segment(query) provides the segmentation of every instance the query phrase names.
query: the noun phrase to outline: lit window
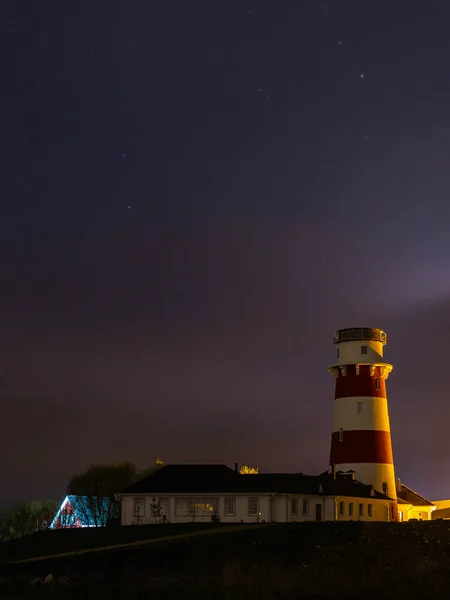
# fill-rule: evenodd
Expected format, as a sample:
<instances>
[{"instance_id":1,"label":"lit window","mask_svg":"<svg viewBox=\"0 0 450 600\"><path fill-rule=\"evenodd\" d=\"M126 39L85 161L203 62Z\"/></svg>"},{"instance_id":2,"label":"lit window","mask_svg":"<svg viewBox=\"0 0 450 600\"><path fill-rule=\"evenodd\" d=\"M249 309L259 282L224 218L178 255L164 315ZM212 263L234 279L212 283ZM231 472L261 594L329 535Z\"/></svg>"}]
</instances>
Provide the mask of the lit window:
<instances>
[{"instance_id":1,"label":"lit window","mask_svg":"<svg viewBox=\"0 0 450 600\"><path fill-rule=\"evenodd\" d=\"M388 486L387 482L383 482L382 485L382 493L387 495L388 493Z\"/></svg>"},{"instance_id":2,"label":"lit window","mask_svg":"<svg viewBox=\"0 0 450 600\"><path fill-rule=\"evenodd\" d=\"M341 501L339 504L339 515L341 516L345 515L344 514L345 503Z\"/></svg>"},{"instance_id":3,"label":"lit window","mask_svg":"<svg viewBox=\"0 0 450 600\"><path fill-rule=\"evenodd\" d=\"M364 515L364 505L365 504L361 503L359 505L359 517L363 517Z\"/></svg>"},{"instance_id":4,"label":"lit window","mask_svg":"<svg viewBox=\"0 0 450 600\"><path fill-rule=\"evenodd\" d=\"M298 513L298 500L297 498L293 498L291 502L291 514L293 515L297 515Z\"/></svg>"},{"instance_id":5,"label":"lit window","mask_svg":"<svg viewBox=\"0 0 450 600\"><path fill-rule=\"evenodd\" d=\"M259 514L259 497L249 497L248 500L248 515L251 516L258 516Z\"/></svg>"},{"instance_id":6,"label":"lit window","mask_svg":"<svg viewBox=\"0 0 450 600\"><path fill-rule=\"evenodd\" d=\"M343 428L340 428L339 431L339 442L342 442L343 440Z\"/></svg>"},{"instance_id":7,"label":"lit window","mask_svg":"<svg viewBox=\"0 0 450 600\"><path fill-rule=\"evenodd\" d=\"M143 517L145 514L145 499L143 498L134 498L134 506L133 513L134 517Z\"/></svg>"},{"instance_id":8,"label":"lit window","mask_svg":"<svg viewBox=\"0 0 450 600\"><path fill-rule=\"evenodd\" d=\"M376 390L380 390L380 383L379 378L375 378L375 388Z\"/></svg>"},{"instance_id":9,"label":"lit window","mask_svg":"<svg viewBox=\"0 0 450 600\"><path fill-rule=\"evenodd\" d=\"M371 518L372 518L373 510L373 506L372 504L368 504L368 517Z\"/></svg>"},{"instance_id":10,"label":"lit window","mask_svg":"<svg viewBox=\"0 0 450 600\"><path fill-rule=\"evenodd\" d=\"M361 354L363 355L367 355L368 353L368 346L366 345L362 345L361 348Z\"/></svg>"},{"instance_id":11,"label":"lit window","mask_svg":"<svg viewBox=\"0 0 450 600\"><path fill-rule=\"evenodd\" d=\"M303 516L308 516L309 514L309 499L303 499L302 504L302 512Z\"/></svg>"},{"instance_id":12,"label":"lit window","mask_svg":"<svg viewBox=\"0 0 450 600\"><path fill-rule=\"evenodd\" d=\"M359 415L363 414L363 401L357 401L357 414Z\"/></svg>"},{"instance_id":13,"label":"lit window","mask_svg":"<svg viewBox=\"0 0 450 600\"><path fill-rule=\"evenodd\" d=\"M193 518L197 516L203 517L204 516L210 516L213 514L219 514L218 509L219 503L217 498L190 498L186 499L180 498L176 498L175 507L175 515L183 517L189 516Z\"/></svg>"},{"instance_id":14,"label":"lit window","mask_svg":"<svg viewBox=\"0 0 450 600\"><path fill-rule=\"evenodd\" d=\"M349 516L353 516L353 512L354 506L353 502L350 502L349 505L349 513L348 511Z\"/></svg>"},{"instance_id":15,"label":"lit window","mask_svg":"<svg viewBox=\"0 0 450 600\"><path fill-rule=\"evenodd\" d=\"M235 515L236 503L236 499L234 498L225 498L224 505L224 515L227 516L233 516Z\"/></svg>"}]
</instances>

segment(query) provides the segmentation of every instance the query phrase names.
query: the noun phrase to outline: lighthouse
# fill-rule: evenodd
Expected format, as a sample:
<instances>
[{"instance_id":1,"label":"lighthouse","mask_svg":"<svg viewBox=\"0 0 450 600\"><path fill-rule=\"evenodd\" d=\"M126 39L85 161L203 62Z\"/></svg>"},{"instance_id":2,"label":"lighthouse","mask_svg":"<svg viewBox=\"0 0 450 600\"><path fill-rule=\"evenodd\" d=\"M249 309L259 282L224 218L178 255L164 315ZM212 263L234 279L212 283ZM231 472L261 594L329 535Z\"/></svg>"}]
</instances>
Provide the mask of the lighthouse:
<instances>
[{"instance_id":1,"label":"lighthouse","mask_svg":"<svg viewBox=\"0 0 450 600\"><path fill-rule=\"evenodd\" d=\"M335 393L333 425L330 458L330 463L339 471L354 471L356 479L366 484L371 484L375 490L392 499L391 518L397 520L397 509L396 486L392 448L386 386L386 380L393 367L383 360L383 350L387 340L386 333L382 329L368 328L352 328L337 331L334 336L337 354L336 363L328 369L335 379Z\"/></svg>"}]
</instances>

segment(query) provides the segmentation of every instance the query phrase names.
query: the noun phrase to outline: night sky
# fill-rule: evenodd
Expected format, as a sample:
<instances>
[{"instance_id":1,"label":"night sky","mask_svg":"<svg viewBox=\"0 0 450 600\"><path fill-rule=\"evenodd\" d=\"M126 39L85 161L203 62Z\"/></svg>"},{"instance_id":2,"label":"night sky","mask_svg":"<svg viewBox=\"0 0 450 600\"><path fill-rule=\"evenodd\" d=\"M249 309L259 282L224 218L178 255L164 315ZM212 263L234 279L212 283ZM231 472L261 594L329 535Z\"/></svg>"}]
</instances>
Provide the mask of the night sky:
<instances>
[{"instance_id":1,"label":"night sky","mask_svg":"<svg viewBox=\"0 0 450 600\"><path fill-rule=\"evenodd\" d=\"M265 471L321 473L328 465L335 385L327 369L334 361L333 331L346 327L380 327L389 334L385 358L395 364L388 385L396 474L408 485L432 499L450 497L449 373L450 307L450 2L441 1L381 0L199 1L30 1L1 0L1 201L0 388L2 408L0 503L43 497L63 498L70 475L94 463L131 460L144 468L160 457L166 462L198 461L251 464Z\"/></svg>"}]
</instances>

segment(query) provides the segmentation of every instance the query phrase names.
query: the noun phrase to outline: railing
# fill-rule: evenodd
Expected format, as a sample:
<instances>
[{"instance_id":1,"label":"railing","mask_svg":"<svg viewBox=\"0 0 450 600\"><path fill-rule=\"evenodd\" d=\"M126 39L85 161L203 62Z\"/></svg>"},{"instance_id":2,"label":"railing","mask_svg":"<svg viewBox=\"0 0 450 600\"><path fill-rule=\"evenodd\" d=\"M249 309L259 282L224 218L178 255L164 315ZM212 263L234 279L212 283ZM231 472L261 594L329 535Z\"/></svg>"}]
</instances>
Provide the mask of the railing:
<instances>
[{"instance_id":1,"label":"railing","mask_svg":"<svg viewBox=\"0 0 450 600\"><path fill-rule=\"evenodd\" d=\"M385 332L380 329L368 328L356 328L352 329L346 329L338 330L334 335L334 343L337 344L347 341L356 341L360 340L369 341L375 341L380 342L383 344L387 344L387 336Z\"/></svg>"}]
</instances>

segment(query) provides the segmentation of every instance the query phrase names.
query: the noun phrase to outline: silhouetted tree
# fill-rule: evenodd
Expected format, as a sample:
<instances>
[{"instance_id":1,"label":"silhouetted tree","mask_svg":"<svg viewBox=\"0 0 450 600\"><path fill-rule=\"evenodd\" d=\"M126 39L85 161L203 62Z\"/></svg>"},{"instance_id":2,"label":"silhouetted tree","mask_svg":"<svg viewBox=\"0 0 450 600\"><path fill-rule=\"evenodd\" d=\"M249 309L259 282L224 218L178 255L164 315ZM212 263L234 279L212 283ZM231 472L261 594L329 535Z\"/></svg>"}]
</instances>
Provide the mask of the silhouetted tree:
<instances>
[{"instance_id":1,"label":"silhouetted tree","mask_svg":"<svg viewBox=\"0 0 450 600\"><path fill-rule=\"evenodd\" d=\"M43 529L47 529L51 523L59 507L57 503L50 500L35 500L21 503L15 506L3 516L3 532L6 537L19 537L31 534Z\"/></svg>"},{"instance_id":2,"label":"silhouetted tree","mask_svg":"<svg viewBox=\"0 0 450 600\"><path fill-rule=\"evenodd\" d=\"M134 482L154 472L163 466L163 462L159 458L154 465L140 472L134 463L127 461L119 464L91 465L85 472L74 475L68 485L67 494L83 498L77 502L75 511L81 520L89 523L94 526L100 526L110 524L120 517L120 503L115 496ZM66 526L66 522L73 522L73 514L62 515L60 526Z\"/></svg>"},{"instance_id":3,"label":"silhouetted tree","mask_svg":"<svg viewBox=\"0 0 450 600\"><path fill-rule=\"evenodd\" d=\"M164 462L161 459L157 458L154 465L142 470L142 471L137 472L136 479L137 480L143 479L143 478L148 476L151 475L164 466Z\"/></svg>"},{"instance_id":4,"label":"silhouetted tree","mask_svg":"<svg viewBox=\"0 0 450 600\"><path fill-rule=\"evenodd\" d=\"M210 519L212 524L216 525L219 525L221 521L220 516L217 512L213 512L211 515Z\"/></svg>"},{"instance_id":5,"label":"silhouetted tree","mask_svg":"<svg viewBox=\"0 0 450 600\"><path fill-rule=\"evenodd\" d=\"M158 501L157 501L154 497L150 503L150 512L155 524L158 522L161 522L162 516L161 506L160 505Z\"/></svg>"}]
</instances>

